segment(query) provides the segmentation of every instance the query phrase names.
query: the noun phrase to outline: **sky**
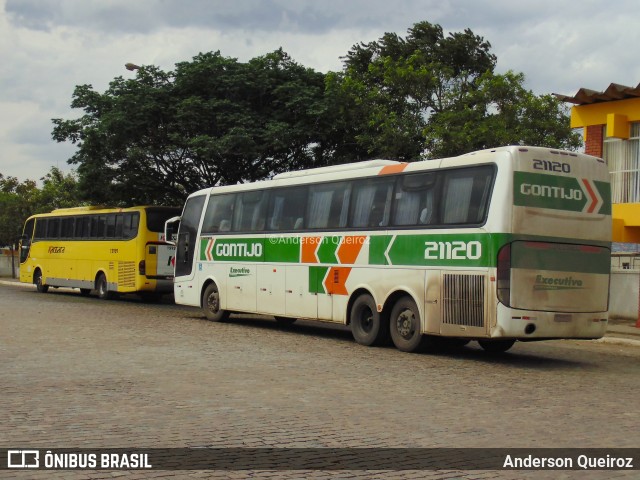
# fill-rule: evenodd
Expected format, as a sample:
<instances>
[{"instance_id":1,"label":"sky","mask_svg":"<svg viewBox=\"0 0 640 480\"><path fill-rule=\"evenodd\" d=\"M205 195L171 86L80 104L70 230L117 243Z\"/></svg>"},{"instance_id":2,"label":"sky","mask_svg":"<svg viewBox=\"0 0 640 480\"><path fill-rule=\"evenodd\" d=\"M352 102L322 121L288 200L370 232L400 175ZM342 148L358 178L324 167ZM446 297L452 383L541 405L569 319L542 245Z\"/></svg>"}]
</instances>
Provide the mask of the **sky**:
<instances>
[{"instance_id":1,"label":"sky","mask_svg":"<svg viewBox=\"0 0 640 480\"><path fill-rule=\"evenodd\" d=\"M634 87L640 83L640 59L636 50L640 44L639 14L636 0L603 1L599 0L327 0L0 0L0 174L39 181L54 166L67 172L74 168L66 163L77 147L69 143L58 143L52 140L52 118L75 119L83 113L70 107L74 86L88 84L101 93L115 77L134 78L136 73L125 70L124 64L155 65L170 72L178 62L188 61L201 52L220 51L223 56L245 61L281 48L298 63L321 72L342 70L341 59L353 45L378 39L386 32L395 32L404 37L411 26L421 20L441 25L445 33L463 31L466 27L490 42L497 59L497 73L512 71L525 73L525 87L537 94L558 93L572 95L581 87L602 91L612 82Z\"/></svg>"}]
</instances>

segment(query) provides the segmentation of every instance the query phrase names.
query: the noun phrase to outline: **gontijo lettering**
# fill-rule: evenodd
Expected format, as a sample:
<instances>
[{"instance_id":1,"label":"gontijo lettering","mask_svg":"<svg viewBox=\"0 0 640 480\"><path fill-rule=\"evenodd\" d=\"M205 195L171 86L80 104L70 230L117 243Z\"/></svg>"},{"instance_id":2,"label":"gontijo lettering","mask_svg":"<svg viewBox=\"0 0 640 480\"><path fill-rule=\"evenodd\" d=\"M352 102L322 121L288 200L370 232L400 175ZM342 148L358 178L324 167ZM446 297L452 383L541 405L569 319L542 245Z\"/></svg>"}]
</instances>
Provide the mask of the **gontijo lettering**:
<instances>
[{"instance_id":1,"label":"gontijo lettering","mask_svg":"<svg viewBox=\"0 0 640 480\"><path fill-rule=\"evenodd\" d=\"M560 199L581 201L583 198L583 192L578 189L566 189L562 187L524 183L520 187L520 193L529 196L537 196Z\"/></svg>"},{"instance_id":2,"label":"gontijo lettering","mask_svg":"<svg viewBox=\"0 0 640 480\"><path fill-rule=\"evenodd\" d=\"M263 248L262 243L216 243L215 248L215 253L217 257L258 257L262 256Z\"/></svg>"}]
</instances>

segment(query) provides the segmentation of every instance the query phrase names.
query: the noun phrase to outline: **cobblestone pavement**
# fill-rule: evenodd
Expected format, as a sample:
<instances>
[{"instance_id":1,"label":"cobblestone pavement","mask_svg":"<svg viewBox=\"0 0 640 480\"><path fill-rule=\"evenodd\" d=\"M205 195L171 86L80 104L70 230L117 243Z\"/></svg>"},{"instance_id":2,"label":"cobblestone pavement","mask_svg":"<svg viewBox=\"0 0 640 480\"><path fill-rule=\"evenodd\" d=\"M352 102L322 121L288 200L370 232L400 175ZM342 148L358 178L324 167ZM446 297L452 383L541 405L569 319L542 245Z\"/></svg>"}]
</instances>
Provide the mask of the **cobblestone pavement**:
<instances>
[{"instance_id":1,"label":"cobblestone pavement","mask_svg":"<svg viewBox=\"0 0 640 480\"><path fill-rule=\"evenodd\" d=\"M133 298L104 302L61 290L39 295L33 288L0 285L0 448L211 447L399 447L563 447L596 448L636 447L640 446L640 347L583 341L564 341L518 344L502 357L490 357L473 344L454 352L435 354L405 354L392 348L365 348L354 343L347 328L308 322L282 328L269 318L238 316L226 323L206 322L197 310L170 304L145 304ZM638 478L640 471L359 471L73 471L21 472L0 470L2 478L374 478Z\"/></svg>"}]
</instances>

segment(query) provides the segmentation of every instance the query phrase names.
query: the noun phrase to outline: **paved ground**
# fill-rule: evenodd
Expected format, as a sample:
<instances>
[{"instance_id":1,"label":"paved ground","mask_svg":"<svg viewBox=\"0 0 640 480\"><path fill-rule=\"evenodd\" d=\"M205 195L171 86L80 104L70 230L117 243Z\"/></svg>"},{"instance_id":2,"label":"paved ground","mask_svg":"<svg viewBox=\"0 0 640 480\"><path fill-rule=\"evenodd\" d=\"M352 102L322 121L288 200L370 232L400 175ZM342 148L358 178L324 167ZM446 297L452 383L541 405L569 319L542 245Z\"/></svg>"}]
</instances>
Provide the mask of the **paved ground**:
<instances>
[{"instance_id":1,"label":"paved ground","mask_svg":"<svg viewBox=\"0 0 640 480\"><path fill-rule=\"evenodd\" d=\"M501 358L490 357L473 345L444 355L404 354L392 348L365 348L354 343L347 329L307 322L284 329L267 318L236 317L226 324L205 322L198 311L169 304L151 305L132 299L108 302L61 291L39 294L32 288L2 284L0 290L0 446L6 448L207 447L400 447L518 447L637 448L640 443L640 350L637 343L566 341L519 344ZM24 472L0 470L2 478L145 478L149 477L282 478L638 478L639 472L504 471L280 471Z\"/></svg>"}]
</instances>

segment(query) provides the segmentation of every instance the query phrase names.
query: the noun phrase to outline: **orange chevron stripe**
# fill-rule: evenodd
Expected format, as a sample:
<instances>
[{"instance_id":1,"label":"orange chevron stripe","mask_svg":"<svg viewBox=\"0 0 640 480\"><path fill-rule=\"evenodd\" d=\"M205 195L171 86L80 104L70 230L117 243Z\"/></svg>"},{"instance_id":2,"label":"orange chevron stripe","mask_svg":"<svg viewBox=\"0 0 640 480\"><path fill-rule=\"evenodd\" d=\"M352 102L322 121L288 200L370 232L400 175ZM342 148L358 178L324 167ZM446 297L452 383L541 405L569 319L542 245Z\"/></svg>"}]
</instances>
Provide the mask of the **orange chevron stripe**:
<instances>
[{"instance_id":1,"label":"orange chevron stripe","mask_svg":"<svg viewBox=\"0 0 640 480\"><path fill-rule=\"evenodd\" d=\"M354 264L367 238L366 236L345 236L337 251L337 257L340 264Z\"/></svg>"},{"instance_id":2,"label":"orange chevron stripe","mask_svg":"<svg viewBox=\"0 0 640 480\"><path fill-rule=\"evenodd\" d=\"M207 260L212 261L213 259L213 248L215 241L215 239L210 239L208 242L208 244L206 250L206 256Z\"/></svg>"},{"instance_id":3,"label":"orange chevron stripe","mask_svg":"<svg viewBox=\"0 0 640 480\"><path fill-rule=\"evenodd\" d=\"M324 282L325 290L327 294L344 295L349 295L346 287L346 283L352 267L331 267L329 270Z\"/></svg>"},{"instance_id":4,"label":"orange chevron stripe","mask_svg":"<svg viewBox=\"0 0 640 480\"><path fill-rule=\"evenodd\" d=\"M589 182L587 179L582 179L585 186L591 199L591 203L588 208L587 213L593 213L597 204L598 204L598 199Z\"/></svg>"},{"instance_id":5,"label":"orange chevron stripe","mask_svg":"<svg viewBox=\"0 0 640 480\"><path fill-rule=\"evenodd\" d=\"M404 162L406 163L402 163L395 165L388 165L384 167L379 171L378 175L384 175L397 173L401 173L408 165L408 163Z\"/></svg>"},{"instance_id":6,"label":"orange chevron stripe","mask_svg":"<svg viewBox=\"0 0 640 480\"><path fill-rule=\"evenodd\" d=\"M321 241L321 237L304 237L300 239L302 243L301 248L301 263L318 263L318 259L316 255L316 251Z\"/></svg>"}]
</instances>

